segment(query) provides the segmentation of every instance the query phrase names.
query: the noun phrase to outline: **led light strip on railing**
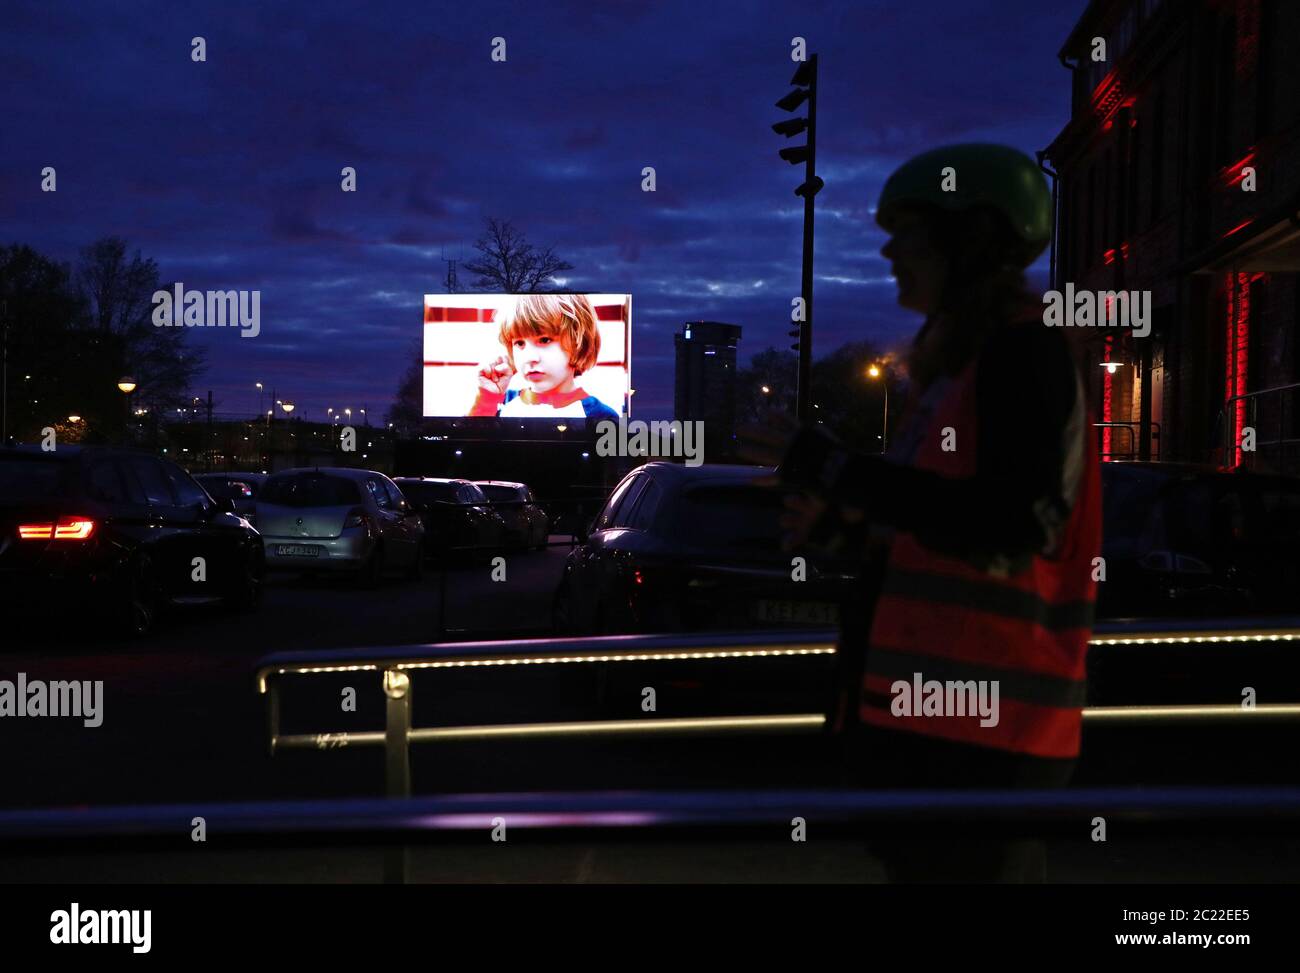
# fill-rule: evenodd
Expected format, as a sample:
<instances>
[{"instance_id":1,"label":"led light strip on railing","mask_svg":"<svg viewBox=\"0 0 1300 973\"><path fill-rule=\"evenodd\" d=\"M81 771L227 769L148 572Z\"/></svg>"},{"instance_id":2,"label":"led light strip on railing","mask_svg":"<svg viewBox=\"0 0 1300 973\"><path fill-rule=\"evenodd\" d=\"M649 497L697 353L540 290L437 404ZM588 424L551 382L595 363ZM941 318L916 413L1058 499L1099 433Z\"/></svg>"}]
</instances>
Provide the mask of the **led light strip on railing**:
<instances>
[{"instance_id":1,"label":"led light strip on railing","mask_svg":"<svg viewBox=\"0 0 1300 973\"><path fill-rule=\"evenodd\" d=\"M1237 703L1225 704L1200 704L1140 705L1084 708L1083 715L1085 723L1121 723L1221 721L1254 720L1261 721L1274 719L1287 720L1300 719L1300 703L1263 704L1247 707Z\"/></svg>"},{"instance_id":2,"label":"led light strip on railing","mask_svg":"<svg viewBox=\"0 0 1300 973\"><path fill-rule=\"evenodd\" d=\"M797 647L771 646L736 649L719 649L697 650L684 649L607 651L596 653L574 653L550 655L536 654L515 656L459 657L353 664L298 666L280 666L260 671L258 675L259 692L266 692L266 676L271 675L391 670L489 667L556 664L761 658L819 656L837 654L835 645Z\"/></svg>"},{"instance_id":3,"label":"led light strip on railing","mask_svg":"<svg viewBox=\"0 0 1300 973\"><path fill-rule=\"evenodd\" d=\"M1287 641L1300 639L1300 629L1275 630L1222 631L1209 633L1177 632L1092 637L1089 644L1095 646L1132 645L1137 644L1176 644Z\"/></svg>"}]
</instances>

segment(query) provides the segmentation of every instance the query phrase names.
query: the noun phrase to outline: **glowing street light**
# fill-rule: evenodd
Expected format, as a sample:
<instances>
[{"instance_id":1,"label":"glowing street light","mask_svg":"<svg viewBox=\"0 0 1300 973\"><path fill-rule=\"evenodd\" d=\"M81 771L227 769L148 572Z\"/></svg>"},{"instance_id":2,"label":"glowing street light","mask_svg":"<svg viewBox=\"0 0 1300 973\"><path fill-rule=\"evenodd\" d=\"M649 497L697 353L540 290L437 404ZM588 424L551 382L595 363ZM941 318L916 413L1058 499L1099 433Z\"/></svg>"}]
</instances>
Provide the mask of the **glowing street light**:
<instances>
[{"instance_id":1,"label":"glowing street light","mask_svg":"<svg viewBox=\"0 0 1300 973\"><path fill-rule=\"evenodd\" d=\"M133 378L129 376L124 376L118 380L117 386L120 391L128 395L136 389L137 384Z\"/></svg>"},{"instance_id":2,"label":"glowing street light","mask_svg":"<svg viewBox=\"0 0 1300 973\"><path fill-rule=\"evenodd\" d=\"M67 417L69 422L75 424L81 422L82 418L79 414L71 414Z\"/></svg>"},{"instance_id":3,"label":"glowing street light","mask_svg":"<svg viewBox=\"0 0 1300 973\"><path fill-rule=\"evenodd\" d=\"M888 378L877 364L873 363L867 368L867 374L871 379L881 378L884 391L884 415L882 425L882 454L887 451L888 420L888 397L889 387Z\"/></svg>"}]
</instances>

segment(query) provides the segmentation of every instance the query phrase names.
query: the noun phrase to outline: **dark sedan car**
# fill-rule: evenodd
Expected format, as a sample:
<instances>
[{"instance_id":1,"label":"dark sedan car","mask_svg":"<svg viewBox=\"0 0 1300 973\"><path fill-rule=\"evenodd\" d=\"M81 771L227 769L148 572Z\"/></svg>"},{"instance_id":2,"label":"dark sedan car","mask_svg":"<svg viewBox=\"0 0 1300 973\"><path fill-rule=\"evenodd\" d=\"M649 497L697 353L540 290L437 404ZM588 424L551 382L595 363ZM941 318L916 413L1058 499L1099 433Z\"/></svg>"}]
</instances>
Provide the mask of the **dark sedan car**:
<instances>
[{"instance_id":1,"label":"dark sedan car","mask_svg":"<svg viewBox=\"0 0 1300 973\"><path fill-rule=\"evenodd\" d=\"M256 530L232 512L229 501L216 502L178 465L150 454L111 448L66 446L47 452L35 447L0 448L0 594L27 609L41 599L51 599L64 611L86 605L113 629L140 636L152 628L159 609L167 605L221 601L248 610L261 604L264 564L262 540Z\"/></svg>"},{"instance_id":2,"label":"dark sedan car","mask_svg":"<svg viewBox=\"0 0 1300 973\"><path fill-rule=\"evenodd\" d=\"M413 508L419 512L425 527L425 549L428 554L461 553L467 556L489 556L503 547L506 527L502 516L490 507L487 497L477 485L469 480L425 477L397 477L394 481Z\"/></svg>"},{"instance_id":3,"label":"dark sedan car","mask_svg":"<svg viewBox=\"0 0 1300 973\"><path fill-rule=\"evenodd\" d=\"M791 554L781 551L778 519L783 501L781 493L752 486L753 479L768 471L758 467L707 464L694 468L654 461L633 471L618 485L592 524L589 536L569 555L554 603L554 624L558 632L579 634L760 628L776 626L815 627L837 625L840 604L851 590L855 575L808 559L801 580Z\"/></svg>"},{"instance_id":4,"label":"dark sedan car","mask_svg":"<svg viewBox=\"0 0 1300 973\"><path fill-rule=\"evenodd\" d=\"M196 474L194 478L209 494L214 500L231 500L236 513L256 525L256 501L261 488L267 478L266 474L254 473L229 472Z\"/></svg>"},{"instance_id":5,"label":"dark sedan car","mask_svg":"<svg viewBox=\"0 0 1300 973\"><path fill-rule=\"evenodd\" d=\"M1104 508L1103 552L1106 576L1098 591L1098 613L1100 617L1223 616L1268 613L1296 613L1300 606L1300 478L1240 471L1228 472L1187 464L1133 462L1102 465Z\"/></svg>"},{"instance_id":6,"label":"dark sedan car","mask_svg":"<svg viewBox=\"0 0 1300 973\"><path fill-rule=\"evenodd\" d=\"M506 481L474 481L504 520L506 545L520 549L540 549L546 545L549 537L550 518L537 503L530 488L526 484Z\"/></svg>"}]
</instances>

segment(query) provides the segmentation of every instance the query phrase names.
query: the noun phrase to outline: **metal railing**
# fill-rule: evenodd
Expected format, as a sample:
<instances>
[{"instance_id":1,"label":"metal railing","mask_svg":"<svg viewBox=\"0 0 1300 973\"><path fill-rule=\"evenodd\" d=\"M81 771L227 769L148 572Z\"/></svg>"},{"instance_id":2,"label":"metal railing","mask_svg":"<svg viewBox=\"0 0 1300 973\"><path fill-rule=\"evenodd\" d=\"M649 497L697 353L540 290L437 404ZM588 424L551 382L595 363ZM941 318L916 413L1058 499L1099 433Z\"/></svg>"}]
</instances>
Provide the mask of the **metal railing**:
<instances>
[{"instance_id":1,"label":"metal railing","mask_svg":"<svg viewBox=\"0 0 1300 973\"><path fill-rule=\"evenodd\" d=\"M1161 445L1161 425L1157 422L1123 421L1093 422L1096 431L1099 457L1104 461L1123 460L1135 460L1140 458L1140 437L1144 426L1150 430L1150 458L1157 461L1160 459ZM1115 449L1114 433L1126 433L1127 449ZM1112 432L1112 447L1107 450L1105 446L1105 432L1108 430Z\"/></svg>"},{"instance_id":2,"label":"metal railing","mask_svg":"<svg viewBox=\"0 0 1300 973\"><path fill-rule=\"evenodd\" d=\"M836 630L609 636L574 639L507 640L275 654L260 661L256 677L257 692L266 697L270 753L293 749L330 749L355 746L383 746L388 796L403 797L411 794L410 748L412 744L491 739L747 734L816 734L826 729L826 713L812 712L749 716L716 716L416 727L412 725L412 675L424 671L708 660L730 662L837 655ZM341 672L376 672L385 698L385 730L298 734L280 733L280 687L284 678ZM1300 641L1300 618L1276 626L1220 621L1193 623L1105 623L1096 625L1091 646L1285 642ZM1300 701L1262 704L1150 705L1087 707L1083 712L1084 724L1125 725L1251 721L1300 720Z\"/></svg>"},{"instance_id":3,"label":"metal railing","mask_svg":"<svg viewBox=\"0 0 1300 973\"><path fill-rule=\"evenodd\" d=\"M1299 382L1229 397L1216 417L1212 460L1220 466L1232 468L1238 465L1248 468L1266 467L1277 472L1291 472L1300 467L1300 437L1287 435L1288 425L1300 428L1300 411L1294 398L1300 394ZM1236 412L1242 410L1242 425L1255 429L1254 450L1241 450L1236 439ZM1276 433L1272 438L1264 439L1261 419L1268 420L1267 425Z\"/></svg>"}]
</instances>

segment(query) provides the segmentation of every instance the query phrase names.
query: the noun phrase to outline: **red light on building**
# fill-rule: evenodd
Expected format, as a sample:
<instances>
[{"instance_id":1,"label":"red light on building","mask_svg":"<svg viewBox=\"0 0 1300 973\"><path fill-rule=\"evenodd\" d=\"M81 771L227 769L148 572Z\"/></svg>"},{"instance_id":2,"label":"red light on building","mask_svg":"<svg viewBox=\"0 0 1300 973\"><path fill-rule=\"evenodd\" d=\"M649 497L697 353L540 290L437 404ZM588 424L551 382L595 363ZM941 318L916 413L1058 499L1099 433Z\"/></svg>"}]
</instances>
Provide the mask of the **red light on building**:
<instances>
[{"instance_id":1,"label":"red light on building","mask_svg":"<svg viewBox=\"0 0 1300 973\"><path fill-rule=\"evenodd\" d=\"M1102 423L1110 423L1113 419L1113 409L1112 405L1114 372L1109 367L1103 370ZM1112 429L1107 424L1102 431L1102 452L1104 461L1109 461L1112 447ZM1105 362L1114 362L1113 351L1113 336L1107 336L1105 340ZM1109 315L1109 301L1106 308Z\"/></svg>"},{"instance_id":2,"label":"red light on building","mask_svg":"<svg viewBox=\"0 0 1300 973\"><path fill-rule=\"evenodd\" d=\"M1224 234L1225 239L1233 235L1252 224L1254 222L1253 218L1243 222L1231 229Z\"/></svg>"},{"instance_id":3,"label":"red light on building","mask_svg":"<svg viewBox=\"0 0 1300 973\"><path fill-rule=\"evenodd\" d=\"M1112 248L1105 251L1103 256L1105 265L1111 265L1114 261L1116 252L1114 248Z\"/></svg>"},{"instance_id":4,"label":"red light on building","mask_svg":"<svg viewBox=\"0 0 1300 973\"><path fill-rule=\"evenodd\" d=\"M1256 158L1256 151L1253 149L1241 159L1227 166L1221 171L1220 176L1227 186L1234 186L1240 183L1244 177L1244 168L1250 166Z\"/></svg>"}]
</instances>

